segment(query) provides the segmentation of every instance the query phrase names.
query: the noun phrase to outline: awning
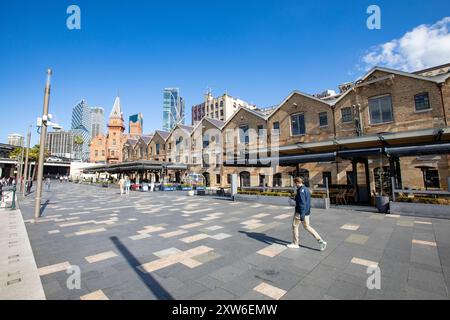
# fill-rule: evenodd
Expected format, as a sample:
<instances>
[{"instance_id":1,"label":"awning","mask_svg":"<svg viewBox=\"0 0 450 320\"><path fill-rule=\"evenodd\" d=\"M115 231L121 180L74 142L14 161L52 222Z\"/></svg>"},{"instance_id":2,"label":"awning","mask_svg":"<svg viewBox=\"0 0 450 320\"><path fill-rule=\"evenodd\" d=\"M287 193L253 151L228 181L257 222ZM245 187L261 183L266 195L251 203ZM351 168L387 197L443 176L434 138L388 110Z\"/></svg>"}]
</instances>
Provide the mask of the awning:
<instances>
[{"instance_id":1,"label":"awning","mask_svg":"<svg viewBox=\"0 0 450 320\"><path fill-rule=\"evenodd\" d=\"M224 166L239 167L268 167L276 165L286 166L290 166L302 163L319 162L334 161L336 157L336 152L332 152L328 153L317 153L296 155L288 156L270 157L255 159L247 159L246 161L242 160L239 163L239 159L231 163L224 162Z\"/></svg>"},{"instance_id":2,"label":"awning","mask_svg":"<svg viewBox=\"0 0 450 320\"><path fill-rule=\"evenodd\" d=\"M364 157L375 155L378 155L382 153L382 148L365 148L361 149L345 150L338 151L338 156L345 159L351 159L355 158Z\"/></svg>"},{"instance_id":3,"label":"awning","mask_svg":"<svg viewBox=\"0 0 450 320\"><path fill-rule=\"evenodd\" d=\"M422 155L445 154L450 154L450 143L440 143L442 144L422 145L409 146L399 147L389 147L385 148L385 152L389 155L400 156L413 156Z\"/></svg>"}]
</instances>

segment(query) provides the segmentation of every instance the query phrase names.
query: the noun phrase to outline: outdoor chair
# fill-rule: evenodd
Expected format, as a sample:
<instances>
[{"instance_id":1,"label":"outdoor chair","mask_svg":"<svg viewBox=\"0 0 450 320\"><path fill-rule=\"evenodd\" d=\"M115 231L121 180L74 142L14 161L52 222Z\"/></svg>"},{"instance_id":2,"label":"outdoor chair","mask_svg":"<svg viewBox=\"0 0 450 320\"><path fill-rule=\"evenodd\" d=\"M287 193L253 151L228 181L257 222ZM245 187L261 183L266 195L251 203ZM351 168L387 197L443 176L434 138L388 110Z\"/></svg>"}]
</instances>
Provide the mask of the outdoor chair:
<instances>
[{"instance_id":1,"label":"outdoor chair","mask_svg":"<svg viewBox=\"0 0 450 320\"><path fill-rule=\"evenodd\" d=\"M343 190L336 194L336 204L346 205L347 204L346 195L347 194L347 190Z\"/></svg>"}]
</instances>

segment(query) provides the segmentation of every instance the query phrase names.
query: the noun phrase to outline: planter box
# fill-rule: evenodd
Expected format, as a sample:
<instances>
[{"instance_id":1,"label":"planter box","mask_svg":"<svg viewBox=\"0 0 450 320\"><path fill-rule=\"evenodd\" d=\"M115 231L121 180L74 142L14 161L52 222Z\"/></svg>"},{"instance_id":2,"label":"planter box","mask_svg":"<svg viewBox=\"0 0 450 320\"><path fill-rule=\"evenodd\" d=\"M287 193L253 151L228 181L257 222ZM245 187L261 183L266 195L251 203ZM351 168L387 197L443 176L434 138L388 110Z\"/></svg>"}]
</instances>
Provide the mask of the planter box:
<instances>
[{"instance_id":1,"label":"planter box","mask_svg":"<svg viewBox=\"0 0 450 320\"><path fill-rule=\"evenodd\" d=\"M189 191L194 189L191 187L182 187L181 190L184 191Z\"/></svg>"},{"instance_id":2,"label":"planter box","mask_svg":"<svg viewBox=\"0 0 450 320\"><path fill-rule=\"evenodd\" d=\"M164 187L160 189L163 191L175 191L176 188L174 187Z\"/></svg>"},{"instance_id":3,"label":"planter box","mask_svg":"<svg viewBox=\"0 0 450 320\"><path fill-rule=\"evenodd\" d=\"M234 196L234 201L244 201L255 202L265 204L285 206L290 206L294 207L296 202L287 197L266 196L254 195L248 195L238 194ZM330 206L330 202L329 198L311 198L311 207L321 209L328 209Z\"/></svg>"},{"instance_id":4,"label":"planter box","mask_svg":"<svg viewBox=\"0 0 450 320\"><path fill-rule=\"evenodd\" d=\"M424 217L435 218L439 218L450 219L450 206L445 205L425 204L418 203L398 202L390 202L390 214L398 214L402 215Z\"/></svg>"}]
</instances>

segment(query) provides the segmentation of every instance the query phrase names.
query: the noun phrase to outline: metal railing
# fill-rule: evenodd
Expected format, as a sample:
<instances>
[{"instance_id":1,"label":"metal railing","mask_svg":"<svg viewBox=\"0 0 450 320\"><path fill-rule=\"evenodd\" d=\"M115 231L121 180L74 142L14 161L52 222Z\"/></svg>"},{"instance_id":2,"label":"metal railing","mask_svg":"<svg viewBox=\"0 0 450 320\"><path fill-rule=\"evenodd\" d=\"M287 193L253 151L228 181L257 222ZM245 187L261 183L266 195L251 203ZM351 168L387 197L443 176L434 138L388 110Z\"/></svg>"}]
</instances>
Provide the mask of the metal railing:
<instances>
[{"instance_id":1,"label":"metal railing","mask_svg":"<svg viewBox=\"0 0 450 320\"><path fill-rule=\"evenodd\" d=\"M395 186L395 182L393 178L391 178L392 188L392 199L395 203L396 199L396 194L401 194L399 193L411 195L417 194L418 195L426 195L435 196L440 197L438 196L450 197L450 193L449 191L435 190L423 190L403 189L396 189Z\"/></svg>"}]
</instances>

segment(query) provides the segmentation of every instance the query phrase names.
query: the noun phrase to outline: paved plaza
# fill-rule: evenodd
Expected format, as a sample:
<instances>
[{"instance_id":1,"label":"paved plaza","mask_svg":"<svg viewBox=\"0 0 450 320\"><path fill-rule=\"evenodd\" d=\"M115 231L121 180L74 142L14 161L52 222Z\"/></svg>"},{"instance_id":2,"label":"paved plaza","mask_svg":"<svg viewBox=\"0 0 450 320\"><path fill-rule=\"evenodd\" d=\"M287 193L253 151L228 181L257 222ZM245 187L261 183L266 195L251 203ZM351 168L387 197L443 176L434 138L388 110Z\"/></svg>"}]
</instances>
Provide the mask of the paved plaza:
<instances>
[{"instance_id":1,"label":"paved plaza","mask_svg":"<svg viewBox=\"0 0 450 320\"><path fill-rule=\"evenodd\" d=\"M450 221L380 214L347 210L313 210L311 218L312 225L328 242L327 251L320 252L315 240L301 228L301 247L298 251L284 247L291 239L292 208L231 201L212 197L188 197L185 192L133 192L128 196L120 196L118 189L68 183L53 183L51 192L43 191L44 215L37 223L33 223L33 195L19 201L43 287L47 299L316 299L448 299L450 276ZM368 266L379 266L381 273L381 289L368 290L366 283ZM81 289L68 289L66 270L72 265L79 266L81 273Z\"/></svg>"}]
</instances>

